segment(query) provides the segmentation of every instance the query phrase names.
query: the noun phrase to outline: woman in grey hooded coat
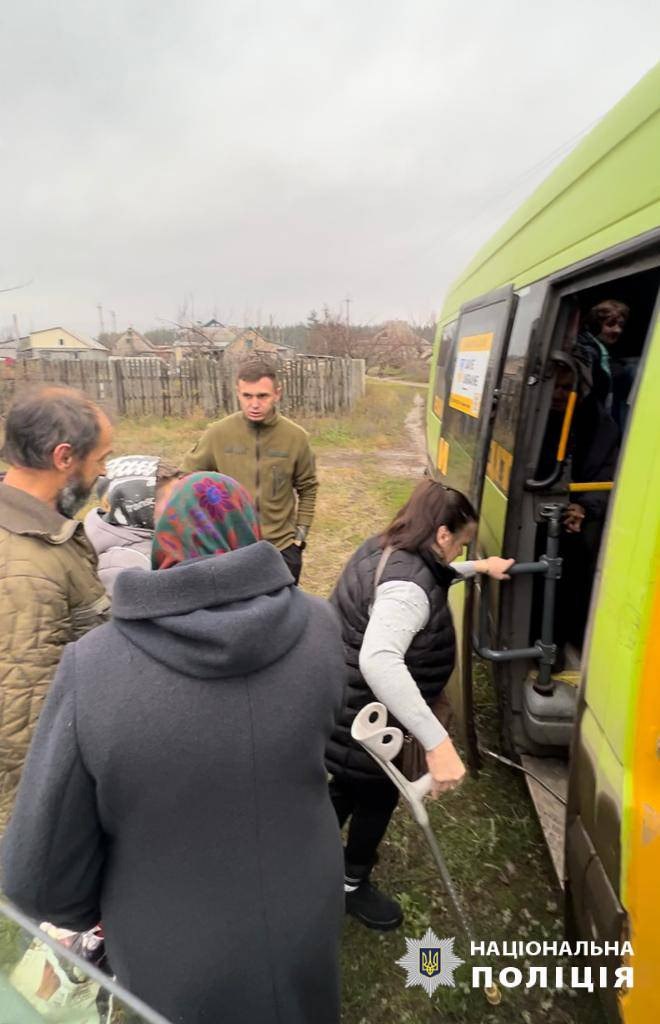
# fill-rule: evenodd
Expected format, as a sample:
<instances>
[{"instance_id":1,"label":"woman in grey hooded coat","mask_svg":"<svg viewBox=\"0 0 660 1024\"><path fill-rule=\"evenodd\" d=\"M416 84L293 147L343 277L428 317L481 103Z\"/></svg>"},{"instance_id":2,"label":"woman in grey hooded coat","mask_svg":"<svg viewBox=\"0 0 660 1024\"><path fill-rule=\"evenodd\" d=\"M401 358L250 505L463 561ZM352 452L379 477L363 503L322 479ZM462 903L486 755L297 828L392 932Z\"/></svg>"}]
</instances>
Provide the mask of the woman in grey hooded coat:
<instances>
[{"instance_id":1,"label":"woman in grey hooded coat","mask_svg":"<svg viewBox=\"0 0 660 1024\"><path fill-rule=\"evenodd\" d=\"M153 573L125 570L116 580L112 621L67 648L33 740L3 852L5 894L30 916L81 931L103 920L109 959L120 982L172 1021L188 1024L337 1024L339 1017L338 949L343 912L342 857L338 823L328 796L323 753L342 701L345 670L339 629L329 605L298 590L277 550L259 539L255 513L247 493L234 481L214 473L197 473L177 484L156 527Z\"/></svg>"}]
</instances>

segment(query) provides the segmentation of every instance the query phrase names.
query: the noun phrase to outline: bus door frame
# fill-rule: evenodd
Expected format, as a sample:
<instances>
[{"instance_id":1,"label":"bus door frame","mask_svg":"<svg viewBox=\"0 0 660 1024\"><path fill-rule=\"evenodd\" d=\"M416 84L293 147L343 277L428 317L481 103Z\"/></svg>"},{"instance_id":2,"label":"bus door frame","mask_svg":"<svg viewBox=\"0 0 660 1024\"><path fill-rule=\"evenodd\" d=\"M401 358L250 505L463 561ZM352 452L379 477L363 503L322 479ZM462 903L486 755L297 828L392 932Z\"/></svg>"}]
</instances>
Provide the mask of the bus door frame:
<instances>
[{"instance_id":1,"label":"bus door frame","mask_svg":"<svg viewBox=\"0 0 660 1024\"><path fill-rule=\"evenodd\" d=\"M502 318L498 324L488 362L490 378L482 394L478 419L478 429L468 495L478 512L482 501L485 477L502 373L517 304L517 296L512 284L473 299L461 306L457 318L451 354L446 366L444 403L440 435L442 444L449 417L451 390L459 346L463 337L461 325L468 315L503 302ZM472 636L474 613L474 587L468 586L466 591L461 639L459 684L460 692L461 717L469 767L474 771L479 767L479 758L475 722L472 677ZM468 551L468 558L475 557L476 540Z\"/></svg>"}]
</instances>

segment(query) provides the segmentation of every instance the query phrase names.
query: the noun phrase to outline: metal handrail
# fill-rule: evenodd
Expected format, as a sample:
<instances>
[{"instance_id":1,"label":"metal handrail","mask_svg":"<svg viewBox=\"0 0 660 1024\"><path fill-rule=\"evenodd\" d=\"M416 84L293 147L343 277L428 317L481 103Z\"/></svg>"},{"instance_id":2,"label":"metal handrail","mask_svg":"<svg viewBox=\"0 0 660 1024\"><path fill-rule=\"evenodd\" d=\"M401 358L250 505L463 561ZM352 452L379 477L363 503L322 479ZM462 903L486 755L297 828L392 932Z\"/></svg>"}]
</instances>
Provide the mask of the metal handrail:
<instances>
[{"instance_id":1,"label":"metal handrail","mask_svg":"<svg viewBox=\"0 0 660 1024\"><path fill-rule=\"evenodd\" d=\"M571 493L578 492L582 493L605 492L610 492L614 486L614 481L594 481L585 483L577 482L573 482L568 485L568 491Z\"/></svg>"},{"instance_id":2,"label":"metal handrail","mask_svg":"<svg viewBox=\"0 0 660 1024\"><path fill-rule=\"evenodd\" d=\"M490 643L488 616L489 607L488 596L489 577L480 578L480 596L478 632L472 639L474 652L480 657L496 663L533 659L539 661L539 673L534 690L545 696L553 695L554 689L551 673L556 656L557 649L553 639L556 586L561 574L562 559L558 555L563 505L550 503L540 508L540 516L548 522L547 550L538 561L514 564L508 571L508 575L541 575L545 576L544 585L541 637L532 647L495 649Z\"/></svg>"}]
</instances>

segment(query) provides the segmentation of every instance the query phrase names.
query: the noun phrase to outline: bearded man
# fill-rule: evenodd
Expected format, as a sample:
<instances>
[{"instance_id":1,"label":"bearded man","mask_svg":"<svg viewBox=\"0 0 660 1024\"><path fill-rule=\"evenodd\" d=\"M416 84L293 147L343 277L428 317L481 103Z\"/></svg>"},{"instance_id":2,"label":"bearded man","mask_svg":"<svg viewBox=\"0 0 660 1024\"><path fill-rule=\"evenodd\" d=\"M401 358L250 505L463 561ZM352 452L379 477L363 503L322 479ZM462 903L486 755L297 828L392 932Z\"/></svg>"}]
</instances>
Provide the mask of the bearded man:
<instances>
[{"instance_id":1,"label":"bearded man","mask_svg":"<svg viewBox=\"0 0 660 1024\"><path fill-rule=\"evenodd\" d=\"M109 600L96 572L97 558L84 533L83 523L72 518L88 499L111 451L112 426L108 417L83 394L70 388L47 386L24 392L14 403L6 419L2 458L10 465L0 485L0 835L6 826L30 740L42 705L65 646L108 618Z\"/></svg>"}]
</instances>

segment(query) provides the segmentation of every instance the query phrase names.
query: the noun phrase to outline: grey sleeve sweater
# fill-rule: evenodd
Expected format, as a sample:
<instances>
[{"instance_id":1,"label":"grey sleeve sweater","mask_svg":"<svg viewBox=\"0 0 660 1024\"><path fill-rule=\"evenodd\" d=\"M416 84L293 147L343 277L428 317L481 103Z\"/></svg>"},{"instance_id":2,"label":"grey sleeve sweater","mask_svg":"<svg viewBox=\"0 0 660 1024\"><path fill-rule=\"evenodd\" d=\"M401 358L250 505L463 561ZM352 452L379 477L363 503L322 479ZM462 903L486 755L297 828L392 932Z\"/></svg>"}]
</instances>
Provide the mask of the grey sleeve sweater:
<instances>
[{"instance_id":1,"label":"grey sleeve sweater","mask_svg":"<svg viewBox=\"0 0 660 1024\"><path fill-rule=\"evenodd\" d=\"M425 627L429 619L430 609L426 594L417 584L407 581L392 581L378 585L368 625L365 632L359 658L360 671L377 699L383 703L404 728L414 736L427 751L433 749L449 735L424 700L405 663L405 655L415 635ZM451 564L460 577L468 578L476 574L473 562L460 562Z\"/></svg>"}]
</instances>

